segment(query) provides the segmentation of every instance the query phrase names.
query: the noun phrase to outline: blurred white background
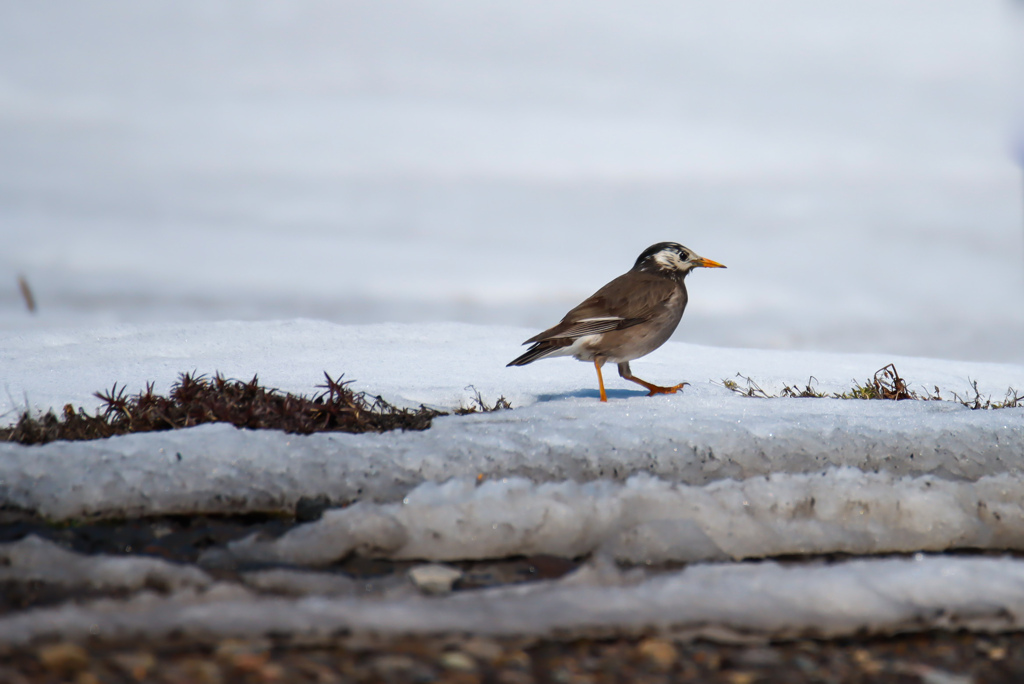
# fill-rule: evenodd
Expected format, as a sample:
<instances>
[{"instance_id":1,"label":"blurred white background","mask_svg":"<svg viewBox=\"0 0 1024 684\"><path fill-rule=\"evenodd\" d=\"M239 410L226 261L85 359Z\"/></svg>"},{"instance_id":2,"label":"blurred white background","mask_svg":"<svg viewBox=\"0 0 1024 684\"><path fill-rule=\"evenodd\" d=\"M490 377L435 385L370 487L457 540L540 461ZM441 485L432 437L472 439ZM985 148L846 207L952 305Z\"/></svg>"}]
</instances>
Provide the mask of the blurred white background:
<instances>
[{"instance_id":1,"label":"blurred white background","mask_svg":"<svg viewBox=\"0 0 1024 684\"><path fill-rule=\"evenodd\" d=\"M451 320L544 327L629 265L652 242L675 239L730 268L698 272L688 280L692 303L675 339L717 345L863 351L1024 362L1024 229L1021 172L1014 159L1014 39L1010 4L999 0L835 0L478 2L395 0L287 3L219 0L0 2L0 327L10 329L119 322L316 317L339 322ZM20 273L33 285L40 311L28 314L15 285Z\"/></svg>"}]
</instances>

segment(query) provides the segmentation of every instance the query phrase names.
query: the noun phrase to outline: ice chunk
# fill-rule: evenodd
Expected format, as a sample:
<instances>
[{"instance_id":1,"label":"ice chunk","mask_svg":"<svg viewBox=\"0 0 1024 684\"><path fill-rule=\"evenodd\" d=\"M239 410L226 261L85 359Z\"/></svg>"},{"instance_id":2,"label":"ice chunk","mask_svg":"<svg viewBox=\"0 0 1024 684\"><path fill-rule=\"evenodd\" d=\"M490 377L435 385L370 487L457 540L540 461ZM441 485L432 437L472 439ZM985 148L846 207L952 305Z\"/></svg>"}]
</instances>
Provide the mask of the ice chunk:
<instances>
[{"instance_id":1,"label":"ice chunk","mask_svg":"<svg viewBox=\"0 0 1024 684\"><path fill-rule=\"evenodd\" d=\"M206 588L214 582L207 574L198 568L171 563L157 558L133 556L119 557L101 554L88 556L66 550L55 544L32 534L19 541L0 545L0 580L17 582L38 581L70 588L114 589L132 591L144 588L172 591L184 588Z\"/></svg>"},{"instance_id":2,"label":"ice chunk","mask_svg":"<svg viewBox=\"0 0 1024 684\"><path fill-rule=\"evenodd\" d=\"M676 398L640 397L603 407L591 402L550 402L498 413L438 419L429 431L358 435L333 433L300 436L271 431L247 431L219 423L171 432L139 434L85 443L54 443L37 447L0 443L0 505L31 510L52 519L203 512L292 511L301 497L323 497L337 504L356 500L397 501L418 484L456 479L526 477L535 482L618 480L646 472L668 481L697 485L724 479L745 479L777 473L812 473L838 465L897 476L931 474L944 479L974 481L986 475L1024 473L1024 463L1016 455L1024 452L1024 408L977 412L949 402L903 402L812 399L756 400L725 394Z\"/></svg>"},{"instance_id":3,"label":"ice chunk","mask_svg":"<svg viewBox=\"0 0 1024 684\"><path fill-rule=\"evenodd\" d=\"M999 474L972 482L949 481L933 476L901 477L840 467L813 474L780 474L738 481L724 480L701 486L672 483L648 476L634 476L624 483L608 481L534 484L520 477L479 484L465 480L422 484L396 505L363 502L347 508L326 511L319 521L302 525L271 542L252 537L228 545L238 560L325 565L354 553L390 558L444 561L538 554L577 557L597 552L631 563L685 562L798 554L911 552L963 548L1024 549L1024 476Z\"/></svg>"}]
</instances>

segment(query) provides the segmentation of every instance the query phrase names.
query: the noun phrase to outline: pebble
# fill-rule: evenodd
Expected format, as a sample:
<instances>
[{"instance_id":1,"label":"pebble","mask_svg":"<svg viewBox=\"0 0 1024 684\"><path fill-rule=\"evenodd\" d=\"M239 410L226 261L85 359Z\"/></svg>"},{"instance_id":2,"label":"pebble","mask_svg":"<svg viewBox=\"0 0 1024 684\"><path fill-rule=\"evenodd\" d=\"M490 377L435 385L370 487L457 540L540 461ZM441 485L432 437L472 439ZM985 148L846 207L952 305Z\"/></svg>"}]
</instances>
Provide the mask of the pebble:
<instances>
[{"instance_id":1,"label":"pebble","mask_svg":"<svg viewBox=\"0 0 1024 684\"><path fill-rule=\"evenodd\" d=\"M239 655L246 655L267 652L270 647L269 642L263 640L225 639L218 643L215 652L216 657L223 660L230 660Z\"/></svg>"},{"instance_id":2,"label":"pebble","mask_svg":"<svg viewBox=\"0 0 1024 684\"><path fill-rule=\"evenodd\" d=\"M474 637L461 644L461 650L477 659L493 663L502 657L504 653L503 647L495 641L478 637Z\"/></svg>"},{"instance_id":3,"label":"pebble","mask_svg":"<svg viewBox=\"0 0 1024 684\"><path fill-rule=\"evenodd\" d=\"M440 664L446 669L464 672L472 672L476 671L477 667L476 661L469 655L461 651L449 651L442 654L439 660Z\"/></svg>"},{"instance_id":4,"label":"pebble","mask_svg":"<svg viewBox=\"0 0 1024 684\"><path fill-rule=\"evenodd\" d=\"M41 664L48 670L63 675L73 674L86 668L89 663L89 657L86 651L79 645L68 642L62 642L41 647L37 652L37 656Z\"/></svg>"},{"instance_id":5,"label":"pebble","mask_svg":"<svg viewBox=\"0 0 1024 684\"><path fill-rule=\"evenodd\" d=\"M123 671L137 681L141 681L147 678L149 674L156 666L156 660L152 653L143 651L141 652L133 652L119 653L112 656L111 660Z\"/></svg>"},{"instance_id":6,"label":"pebble","mask_svg":"<svg viewBox=\"0 0 1024 684\"><path fill-rule=\"evenodd\" d=\"M520 649L512 649L503 652L499 657L494 665L504 668L512 668L518 670L525 671L530 669L532 664L532 660L529 654Z\"/></svg>"},{"instance_id":7,"label":"pebble","mask_svg":"<svg viewBox=\"0 0 1024 684\"><path fill-rule=\"evenodd\" d=\"M637 645L637 650L638 654L656 666L659 670L666 671L671 669L678 659L678 652L673 644L663 639L653 638L646 638Z\"/></svg>"},{"instance_id":8,"label":"pebble","mask_svg":"<svg viewBox=\"0 0 1024 684\"><path fill-rule=\"evenodd\" d=\"M220 684L224 681L223 674L219 666L214 662L198 657L192 657L184 660L180 663L180 670L186 677L185 681L193 682L195 684Z\"/></svg>"},{"instance_id":9,"label":"pebble","mask_svg":"<svg viewBox=\"0 0 1024 684\"><path fill-rule=\"evenodd\" d=\"M498 684L534 684L534 678L528 673L516 670L503 670L498 673L497 678Z\"/></svg>"},{"instance_id":10,"label":"pebble","mask_svg":"<svg viewBox=\"0 0 1024 684\"><path fill-rule=\"evenodd\" d=\"M856 649L852 655L853 659L864 672L870 675L878 674L882 669L882 664L874 658L868 650L864 649Z\"/></svg>"},{"instance_id":11,"label":"pebble","mask_svg":"<svg viewBox=\"0 0 1024 684\"><path fill-rule=\"evenodd\" d=\"M408 656L397 654L380 655L374 659L372 666L374 671L381 676L386 678L393 675L407 672L416 668L418 663L415 660Z\"/></svg>"},{"instance_id":12,"label":"pebble","mask_svg":"<svg viewBox=\"0 0 1024 684\"><path fill-rule=\"evenodd\" d=\"M727 681L731 684L751 684L755 681L757 677L755 673L744 671L734 671L727 674Z\"/></svg>"},{"instance_id":13,"label":"pebble","mask_svg":"<svg viewBox=\"0 0 1024 684\"><path fill-rule=\"evenodd\" d=\"M449 566L440 564L423 564L409 570L409 576L414 585L424 594L439 595L450 593L455 582L463 576L462 570Z\"/></svg>"},{"instance_id":14,"label":"pebble","mask_svg":"<svg viewBox=\"0 0 1024 684\"><path fill-rule=\"evenodd\" d=\"M778 650L767 648L751 648L744 651L737 657L736 661L744 666L760 668L771 667L779 665L782 661L782 657Z\"/></svg>"}]
</instances>

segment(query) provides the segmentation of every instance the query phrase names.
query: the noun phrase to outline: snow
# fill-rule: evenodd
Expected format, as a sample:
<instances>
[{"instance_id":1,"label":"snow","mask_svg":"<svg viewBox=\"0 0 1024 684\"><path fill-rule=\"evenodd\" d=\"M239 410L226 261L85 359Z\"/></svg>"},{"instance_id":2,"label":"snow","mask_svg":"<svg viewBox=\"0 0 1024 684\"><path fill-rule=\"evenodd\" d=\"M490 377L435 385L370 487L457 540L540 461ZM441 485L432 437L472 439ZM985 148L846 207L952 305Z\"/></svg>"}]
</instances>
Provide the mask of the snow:
<instances>
[{"instance_id":1,"label":"snow","mask_svg":"<svg viewBox=\"0 0 1024 684\"><path fill-rule=\"evenodd\" d=\"M255 322L173 323L8 331L0 332L4 355L0 360L0 414L13 423L19 410L59 410L66 402L92 409L102 404L93 394L118 383L134 393L153 381L157 390L166 392L181 372L192 371L247 380L258 373L263 385L309 395L324 381L323 372L355 381L354 389L364 389L399 404L453 408L471 403L476 389L492 403L501 394L518 407L559 399L590 406L598 390L593 366L570 360L544 360L519 369L504 366L523 351L521 342L536 333L536 329L444 323L412 324L339 325L311 319ZM684 401L730 396L722 387L712 385L740 374L752 377L767 392L777 392L786 383L803 385L813 376L820 392L844 391L867 380L879 369L892 361L916 391L930 391L935 384L947 393L967 394L974 379L985 394L1001 398L1008 387L1024 388L1024 371L1020 365L934 360L875 353L862 355L719 348L673 342L631 365L638 377L665 384L688 380ZM604 372L612 399L639 398L647 392L616 377L613 368ZM649 411L675 403L642 402ZM757 401L736 404L756 413ZM829 402L816 402L812 410L828 410ZM685 316L680 328L689 328Z\"/></svg>"},{"instance_id":2,"label":"snow","mask_svg":"<svg viewBox=\"0 0 1024 684\"><path fill-rule=\"evenodd\" d=\"M840 553L865 554L958 548L1016 548L1024 532L1024 513L1017 504L1024 492L1022 476L985 477L974 483L947 482L933 477L900 478L845 468L815 473L720 481L702 488L636 475L622 485L609 482L534 484L523 478L477 483L466 480L424 484L412 490L399 504L374 505L364 502L325 513L322 520L299 527L270 543L253 538L229 544L229 553L236 561L326 566L353 553L381 558L448 560L481 559L541 554L575 558L597 553L628 563L687 562L787 555ZM224 564L223 551L209 553L208 561Z\"/></svg>"},{"instance_id":3,"label":"snow","mask_svg":"<svg viewBox=\"0 0 1024 684\"><path fill-rule=\"evenodd\" d=\"M444 562L543 554L639 565L685 562L712 575L755 566L748 593L773 580L776 565L734 565L742 559L841 553L859 555L971 549L1017 550L1024 535L1024 408L974 411L954 402L748 398L729 391L720 381L742 371L770 392L813 375L820 390L841 391L891 361L913 385L963 393L975 378L984 390L1024 385L1022 366L883 356L727 349L671 342L633 366L650 379L690 381L681 394L650 397L610 377L610 402L598 402L592 367L567 358L541 361L524 368L505 368L530 330L450 323L343 326L320 321L289 321L130 325L93 329L42 329L0 334L0 344L11 354L0 364L9 397L28 396L33 409L85 401L100 377L138 387L151 378L164 390L185 362L197 370L247 377L258 370L270 385L305 393L324 367L400 403L455 407L481 392L485 398L510 397L514 410L440 418L425 432L295 435L212 424L184 430L40 446L0 445L0 506L35 511L53 520L182 513L292 510L301 498L322 496L340 506L274 540L247 538L204 554L200 568L267 566L215 591L198 582L161 598L134 598L13 616L0 621L0 641L55 628L73 635L81 620L114 634L139 620L150 630L198 629L190 612L225 601L223 617L205 628L235 634L279 620L284 630L320 630L323 604L271 602L265 592L325 601L348 600L360 591L344 578L309 574L353 553L382 558ZM945 624L922 607L946 600L947 615L961 604L937 590L921 603L913 596L900 608L865 608L849 591L832 598L836 614L823 618L814 591L740 609L726 607L713 592L691 618L666 618L659 603L637 588L602 595L611 613L581 609L563 626L557 603L537 602L537 629L636 628L641 624L689 628L711 615L717 627L780 634L903 628L928 613L927 625ZM352 617L354 627L388 631L423 630L416 593L407 584L383 586L375 604L392 622ZM497 599L487 592L438 615L432 625L474 628ZM830 576L822 582L865 582L887 564L846 562L816 570ZM520 605L484 631L517 631L531 610ZM583 574L564 600L576 605L575 591L597 590L605 580ZM984 610L949 624L993 624ZM644 579L648 591L673 593L669 580ZM955 568L967 560L937 556L928 562ZM791 625L774 614L782 606L800 619ZM1004 585L1006 564L990 568Z\"/></svg>"},{"instance_id":4,"label":"snow","mask_svg":"<svg viewBox=\"0 0 1024 684\"><path fill-rule=\"evenodd\" d=\"M843 392L891 362L918 392L994 395L1024 386L1024 257L1008 70L1014 48L1002 3L939 1L673 3L647 0L627 11L612 2L427 5L398 0L357 7L324 2L272 6L216 0L136 5L104 0L54 13L32 4L4 3L0 9L0 421L69 404L95 410L111 385L166 391L182 371L215 372L309 395L327 372L399 405L450 408L505 396L515 410L438 420L427 432L299 436L218 426L36 447L0 444L0 509L33 511L56 521L141 515L292 510L302 496L324 496L337 507L275 540L247 539L207 553L199 567L140 557L81 556L33 537L0 545L0 577L125 595L0 615L0 645L47 637L374 633L608 634L657 629L702 636L845 635L930 628L1019 629L1024 626L1024 566L1018 559L919 553L1020 550L1024 536L1024 408L974 412L955 403L745 398L722 386L741 373L769 392L811 381L820 392ZM645 246L674 239L730 267L689 278L690 306L673 341L632 365L637 376L662 384L689 382L682 394L652 397L608 372L609 403L599 403L593 367L564 358L505 369L527 339L630 265ZM367 587L321 567L351 552L409 561L449 562L527 554L590 556L581 570L559 581L425 597L403 576ZM26 313L14 283L25 274L40 306ZM863 557L827 563L812 560L834 552ZM811 557L801 564L760 561L781 555ZM233 583L214 570L238 564ZM643 569L683 561L683 570Z\"/></svg>"},{"instance_id":5,"label":"snow","mask_svg":"<svg viewBox=\"0 0 1024 684\"><path fill-rule=\"evenodd\" d=\"M437 419L431 430L370 435L328 434L301 436L212 425L172 432L131 435L92 442L38 446L0 445L0 490L6 504L40 511L53 518L204 511L290 510L301 496L326 496L337 504L365 497L381 502L397 501L416 485L453 479L527 477L536 482L619 480L641 473L692 485L784 473L815 473L826 467L854 467L869 472L975 481L986 475L1019 474L1024 435L1020 409L975 412L952 402L891 402L820 399L765 400L737 396L719 383L739 371L755 377L767 391L814 375L821 390L844 390L891 360L911 382L963 393L972 377L999 396L1007 385L1024 386L1024 367L890 357L717 349L670 342L632 367L642 378L691 381L682 394L652 397L622 380L609 378L610 402L599 403L592 366L569 359L544 360L523 368L504 367L529 331L455 324L340 326L321 322L283 322L122 326L112 331L39 331L0 336L11 357L2 367L9 399L28 395L32 408L99 403L90 393L115 380L139 390L148 379L164 390L187 362L187 368L245 378L259 371L266 384L309 393L324 367L394 401L451 408L470 401L476 389L491 402L501 394L511 399L516 411Z\"/></svg>"},{"instance_id":6,"label":"snow","mask_svg":"<svg viewBox=\"0 0 1024 684\"><path fill-rule=\"evenodd\" d=\"M213 584L213 580L204 572L196 568L176 565L156 558L138 557L86 556L63 549L55 544L30 535L19 541L0 545L0 581L26 580L59 586L67 589L76 588L134 590L159 587L165 590L204 589Z\"/></svg>"},{"instance_id":7,"label":"snow","mask_svg":"<svg viewBox=\"0 0 1024 684\"><path fill-rule=\"evenodd\" d=\"M517 3L514 8L459 2L441 6L398 0L357 7L318 1L279 7L215 0L135 6L122 0L104 0L87 8L68 3L56 17L32 4L4 3L0 12L0 326L9 330L147 322L310 317L342 323L449 321L543 327L623 270L651 243L674 239L730 267L728 272L695 274L686 324L677 339L718 346L789 348L1024 362L1024 248L1020 176L1011 151L1014 38L1001 0L843 3L802 0L676 3L650 0L626 8L614 2ZM25 273L41 306L36 317L26 314L14 284L17 273Z\"/></svg>"},{"instance_id":8,"label":"snow","mask_svg":"<svg viewBox=\"0 0 1024 684\"><path fill-rule=\"evenodd\" d=\"M301 636L307 644L319 640L338 641L338 634L371 635L454 633L544 636L570 639L576 636L664 631L686 638L701 637L722 640L801 636L824 637L869 633L896 633L931 626L950 629L1011 630L1024 627L1024 562L1008 558L948 558L921 554L911 559L870 559L828 564L784 565L773 562L696 566L650 577L635 571L623 573L610 566L586 566L564 579L436 597L399 592L392 598L325 597L281 598L258 597L241 588L219 583L204 591L181 591L168 596L144 594L129 600L104 600L32 610L0 618L0 642L16 646L46 637L131 639L165 637L171 634L196 638L249 637L290 634Z\"/></svg>"}]
</instances>

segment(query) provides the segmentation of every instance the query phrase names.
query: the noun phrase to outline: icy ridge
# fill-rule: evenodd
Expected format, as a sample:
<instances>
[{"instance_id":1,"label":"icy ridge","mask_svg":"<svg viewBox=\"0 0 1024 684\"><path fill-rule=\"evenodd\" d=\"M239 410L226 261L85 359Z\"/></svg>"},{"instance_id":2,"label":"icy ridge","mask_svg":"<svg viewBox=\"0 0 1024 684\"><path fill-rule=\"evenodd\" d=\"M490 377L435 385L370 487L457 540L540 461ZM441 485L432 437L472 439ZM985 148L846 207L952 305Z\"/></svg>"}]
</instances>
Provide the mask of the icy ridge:
<instances>
[{"instance_id":1,"label":"icy ridge","mask_svg":"<svg viewBox=\"0 0 1024 684\"><path fill-rule=\"evenodd\" d=\"M158 558L146 557L119 557L107 555L88 556L64 549L52 542L30 535L18 541L0 545L0 581L11 582L37 581L72 588L136 590L147 587L174 590L186 588L203 589L213 584L213 580L199 568L175 564Z\"/></svg>"},{"instance_id":2,"label":"icy ridge","mask_svg":"<svg viewBox=\"0 0 1024 684\"><path fill-rule=\"evenodd\" d=\"M302 525L269 543L254 537L229 544L229 554L242 561L326 565L353 553L396 559L456 560L546 554L573 558L595 553L632 563L688 562L800 554L909 552L958 548L1024 549L1024 475L986 476L973 483L947 481L931 476L912 478L841 468L814 474L779 474L740 481L724 480L702 486L671 483L641 474L621 483L607 481L534 484L520 477L478 484L468 479L424 484L411 491L401 503L377 505L367 502L325 512L319 521ZM206 562L223 562L223 550L209 551Z\"/></svg>"},{"instance_id":3,"label":"icy ridge","mask_svg":"<svg viewBox=\"0 0 1024 684\"><path fill-rule=\"evenodd\" d=\"M638 579L588 566L562 580L455 594L442 598L403 597L378 599L310 597L295 599L257 597L238 587L217 584L205 591L184 590L163 598L147 593L128 600L101 600L83 604L33 610L0 618L0 644L17 647L42 638L84 639L158 638L174 633L191 638L253 637L271 634L335 640L340 631L386 635L467 632L495 635L533 635L568 638L583 634L604 634L656 629L682 635L727 638L816 636L831 637L864 633L889 633L934 628L998 630L1024 628L1024 562L1012 559L930 557L921 555L912 559L861 560L822 565L783 566L773 562L695 565L678 572Z\"/></svg>"},{"instance_id":4,"label":"icy ridge","mask_svg":"<svg viewBox=\"0 0 1024 684\"><path fill-rule=\"evenodd\" d=\"M544 402L511 411L438 419L429 431L364 435L330 434L299 436L270 431L245 431L220 423L172 432L139 434L83 443L53 443L42 446L0 445L0 505L36 511L52 519L173 513L290 510L302 496L324 496L338 503L361 499L383 502L397 501L418 484L461 478L525 477L534 482L617 480L644 472L671 482L699 485L725 479L745 479L777 473L811 473L842 466L897 476L930 474L942 479L972 481L998 473L1021 474L1024 449L1024 408L976 412L948 402L900 402L799 399L762 400L719 395L670 402L638 397L587 408L585 419L574 402Z\"/></svg>"}]
</instances>

